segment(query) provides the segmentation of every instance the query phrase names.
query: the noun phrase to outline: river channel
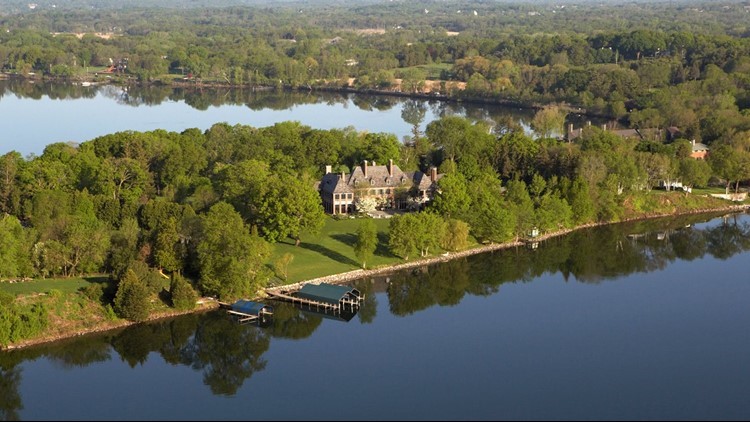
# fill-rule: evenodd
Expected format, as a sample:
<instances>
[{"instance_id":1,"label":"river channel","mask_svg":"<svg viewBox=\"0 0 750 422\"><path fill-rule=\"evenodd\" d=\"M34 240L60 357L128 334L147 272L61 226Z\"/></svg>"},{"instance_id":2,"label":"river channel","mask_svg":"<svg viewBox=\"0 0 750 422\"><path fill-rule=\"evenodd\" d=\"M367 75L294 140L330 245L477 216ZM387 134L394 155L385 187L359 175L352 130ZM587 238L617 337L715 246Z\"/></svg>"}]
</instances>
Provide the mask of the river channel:
<instances>
[{"instance_id":1,"label":"river channel","mask_svg":"<svg viewBox=\"0 0 750 422\"><path fill-rule=\"evenodd\" d=\"M276 303L273 321L262 326L236 323L223 311L187 316L0 354L0 419L43 420L209 420L442 420L560 419L573 420L747 420L750 415L750 362L747 351L750 347L750 277L750 214L693 216L602 226L543 241L535 250L521 246L352 283L367 296L358 313L342 318Z\"/></svg>"}]
</instances>

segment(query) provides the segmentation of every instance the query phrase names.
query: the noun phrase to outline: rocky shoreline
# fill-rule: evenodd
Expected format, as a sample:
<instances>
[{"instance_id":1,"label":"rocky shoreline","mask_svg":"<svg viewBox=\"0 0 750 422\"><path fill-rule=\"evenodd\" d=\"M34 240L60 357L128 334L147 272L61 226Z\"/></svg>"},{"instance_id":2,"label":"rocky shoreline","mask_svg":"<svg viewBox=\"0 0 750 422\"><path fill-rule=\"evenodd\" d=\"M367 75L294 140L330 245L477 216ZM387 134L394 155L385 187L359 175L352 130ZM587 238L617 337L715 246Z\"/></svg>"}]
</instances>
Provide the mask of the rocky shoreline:
<instances>
[{"instance_id":1,"label":"rocky shoreline","mask_svg":"<svg viewBox=\"0 0 750 422\"><path fill-rule=\"evenodd\" d=\"M363 278L391 274L403 270L425 266L492 251L525 245L526 241L517 240L509 242L487 244L457 252L447 253L439 256L420 259L400 264L370 269L361 269L302 281L297 283L266 288L264 292L276 292L297 290L306 284L318 284L322 283L339 284ZM590 223L541 235L533 239L534 242L541 242L548 239L564 235L582 229L613 224L683 215L729 212L740 212L750 210L750 205L743 204L718 208L693 210L688 212L655 214L632 218L614 222Z\"/></svg>"},{"instance_id":2,"label":"rocky shoreline","mask_svg":"<svg viewBox=\"0 0 750 422\"><path fill-rule=\"evenodd\" d=\"M522 239L510 242L486 244L458 252L448 253L438 256L414 260L409 262L370 269L362 269L306 280L296 283L272 287L264 289L260 296L254 299L261 300L267 296L269 292L294 291L306 284L318 284L323 283L340 284L363 278L385 275L412 268L416 268L492 251L521 246L526 243ZM684 215L729 212L729 213L750 211L750 204L743 204L716 208L700 209L676 213L656 213L622 220L616 222L590 223L541 235L533 239L535 243L583 229L606 225ZM5 350L14 350L84 335L121 329L138 323L122 320L87 330L73 332L52 337L40 337L9 345ZM169 311L157 313L151 316L146 322L150 322L182 315L193 313L210 311L219 308L219 302L211 298L201 298L196 309L187 311Z\"/></svg>"}]
</instances>

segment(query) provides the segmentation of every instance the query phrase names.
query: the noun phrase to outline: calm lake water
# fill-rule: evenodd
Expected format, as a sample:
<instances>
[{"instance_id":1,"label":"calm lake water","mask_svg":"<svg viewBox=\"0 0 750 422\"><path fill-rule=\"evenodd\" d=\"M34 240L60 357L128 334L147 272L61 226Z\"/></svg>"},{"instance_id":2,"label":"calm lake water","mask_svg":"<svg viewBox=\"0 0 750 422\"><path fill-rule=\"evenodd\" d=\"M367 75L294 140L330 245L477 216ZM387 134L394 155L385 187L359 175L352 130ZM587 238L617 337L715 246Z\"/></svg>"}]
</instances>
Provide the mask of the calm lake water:
<instances>
[{"instance_id":1,"label":"calm lake water","mask_svg":"<svg viewBox=\"0 0 750 422\"><path fill-rule=\"evenodd\" d=\"M189 128L207 129L219 122L264 127L280 122L293 120L317 129L333 129L351 126L360 131L393 133L400 139L411 134L415 123L423 133L428 123L444 115L458 115L495 124L510 119L517 122L531 134L528 123L533 117L533 110L484 105L451 103L438 101L412 100L405 98L334 93L262 92L222 89L187 90L164 87L132 88L126 89L108 85L96 86L64 85L39 82L0 80L0 119L3 129L0 133L0 154L15 150L26 156L33 154L40 155L46 145L56 142L84 142L100 136L126 130L145 131L160 129L179 132ZM580 126L586 117L570 115L569 122Z\"/></svg>"},{"instance_id":2,"label":"calm lake water","mask_svg":"<svg viewBox=\"0 0 750 422\"><path fill-rule=\"evenodd\" d=\"M458 419L750 419L749 298L750 216L744 214L725 218L692 217L600 227L545 241L535 250L520 248L481 255L353 284L368 295L365 305L349 320L312 313L276 303L274 319L268 326L237 325L222 311L193 315L17 351L0 353L0 420L265 419L343 420ZM260 93L226 90L184 91L167 88L129 89L0 81L0 154L14 149L25 155L40 154L48 143L64 141L81 142L121 130L206 129L218 121L262 127L290 119L320 129L347 128L408 136L416 120L421 130L440 115L455 114L498 123L511 119L527 126L532 111L463 104L408 100L404 98L311 93Z\"/></svg>"},{"instance_id":3,"label":"calm lake water","mask_svg":"<svg viewBox=\"0 0 750 422\"><path fill-rule=\"evenodd\" d=\"M605 226L542 242L537 249L514 248L353 283L368 296L362 308L349 321L303 311L285 304L277 304L273 321L268 326L237 325L222 311L188 316L19 351L0 353L0 419L132 420L136 419L217 420L289 420L519 419L618 420L648 419L747 420L750 416L749 305L750 215L742 214L716 218L697 216Z\"/></svg>"}]
</instances>

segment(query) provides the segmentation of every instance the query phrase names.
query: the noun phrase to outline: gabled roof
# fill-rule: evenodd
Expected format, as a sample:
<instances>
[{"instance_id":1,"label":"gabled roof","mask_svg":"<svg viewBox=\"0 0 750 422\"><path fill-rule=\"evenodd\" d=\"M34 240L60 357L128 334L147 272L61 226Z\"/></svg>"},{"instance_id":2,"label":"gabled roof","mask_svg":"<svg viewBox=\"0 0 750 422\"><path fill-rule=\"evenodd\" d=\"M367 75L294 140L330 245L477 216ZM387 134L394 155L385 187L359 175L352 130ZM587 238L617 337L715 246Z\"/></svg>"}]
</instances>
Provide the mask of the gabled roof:
<instances>
[{"instance_id":1,"label":"gabled roof","mask_svg":"<svg viewBox=\"0 0 750 422\"><path fill-rule=\"evenodd\" d=\"M319 185L319 190L323 192L330 193L350 193L354 191L347 185L345 177L343 179L340 174L334 173L329 173L324 175Z\"/></svg>"},{"instance_id":2,"label":"gabled roof","mask_svg":"<svg viewBox=\"0 0 750 422\"><path fill-rule=\"evenodd\" d=\"M702 143L700 143L696 142L692 144L692 152L696 152L707 151L709 150L708 146Z\"/></svg>"},{"instance_id":3,"label":"gabled roof","mask_svg":"<svg viewBox=\"0 0 750 422\"><path fill-rule=\"evenodd\" d=\"M341 300L349 296L358 298L360 294L358 290L350 287L334 285L325 283L317 284L306 284L297 292L297 296L303 298L315 301L337 305L339 304Z\"/></svg>"},{"instance_id":4,"label":"gabled roof","mask_svg":"<svg viewBox=\"0 0 750 422\"><path fill-rule=\"evenodd\" d=\"M271 306L261 303L244 300L239 300L230 306L234 312L239 312L250 315L259 315L261 311L268 312L273 312L273 308Z\"/></svg>"},{"instance_id":5,"label":"gabled roof","mask_svg":"<svg viewBox=\"0 0 750 422\"><path fill-rule=\"evenodd\" d=\"M433 185L443 177L443 174L437 174L436 180L433 182L430 176L431 175L418 171L413 174L414 185L420 190L427 190L434 186Z\"/></svg>"},{"instance_id":6,"label":"gabled roof","mask_svg":"<svg viewBox=\"0 0 750 422\"><path fill-rule=\"evenodd\" d=\"M391 187L398 186L411 180L396 164L391 165L392 175L388 170L388 166L384 165L367 165L367 175L366 177L362 166L356 167L350 177L348 183L350 187L354 187L364 185L374 187Z\"/></svg>"}]
</instances>

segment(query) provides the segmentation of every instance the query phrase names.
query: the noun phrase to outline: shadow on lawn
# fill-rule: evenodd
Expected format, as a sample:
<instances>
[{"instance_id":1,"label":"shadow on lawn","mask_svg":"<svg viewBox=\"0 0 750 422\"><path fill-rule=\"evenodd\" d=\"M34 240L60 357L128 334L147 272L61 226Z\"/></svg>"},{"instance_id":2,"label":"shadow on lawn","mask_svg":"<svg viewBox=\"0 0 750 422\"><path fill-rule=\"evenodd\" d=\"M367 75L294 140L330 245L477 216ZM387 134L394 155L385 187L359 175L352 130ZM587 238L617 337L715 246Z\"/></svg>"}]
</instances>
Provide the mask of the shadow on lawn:
<instances>
[{"instance_id":1,"label":"shadow on lawn","mask_svg":"<svg viewBox=\"0 0 750 422\"><path fill-rule=\"evenodd\" d=\"M360 267L360 264L350 258L330 249L320 245L303 242L298 246L312 251L317 252L333 260L344 264L351 265L358 268Z\"/></svg>"},{"instance_id":2,"label":"shadow on lawn","mask_svg":"<svg viewBox=\"0 0 750 422\"><path fill-rule=\"evenodd\" d=\"M355 244L357 239L356 235L352 234L335 234L330 237L349 246L353 248Z\"/></svg>"},{"instance_id":3,"label":"shadow on lawn","mask_svg":"<svg viewBox=\"0 0 750 422\"><path fill-rule=\"evenodd\" d=\"M387 234L382 232L378 232L377 237L377 245L374 254L378 256L389 258L393 258L398 257L391 253L388 247L389 238ZM349 246L353 248L355 244L357 239L354 234L335 234L330 237Z\"/></svg>"}]
</instances>

